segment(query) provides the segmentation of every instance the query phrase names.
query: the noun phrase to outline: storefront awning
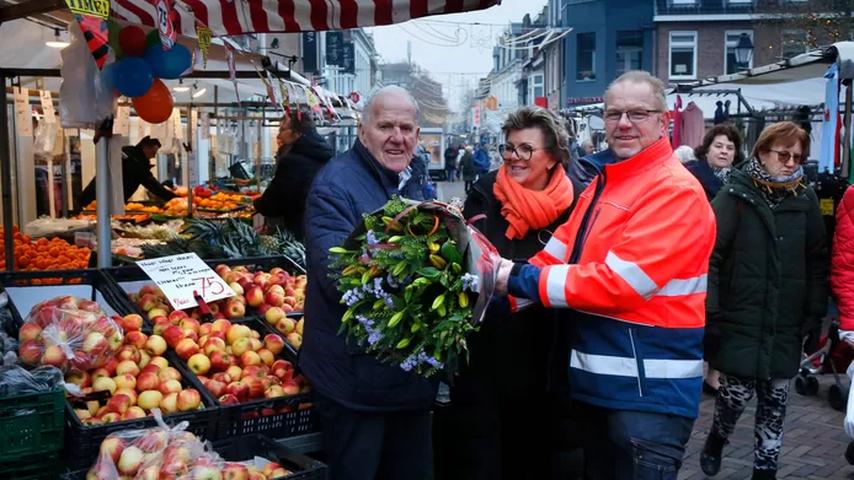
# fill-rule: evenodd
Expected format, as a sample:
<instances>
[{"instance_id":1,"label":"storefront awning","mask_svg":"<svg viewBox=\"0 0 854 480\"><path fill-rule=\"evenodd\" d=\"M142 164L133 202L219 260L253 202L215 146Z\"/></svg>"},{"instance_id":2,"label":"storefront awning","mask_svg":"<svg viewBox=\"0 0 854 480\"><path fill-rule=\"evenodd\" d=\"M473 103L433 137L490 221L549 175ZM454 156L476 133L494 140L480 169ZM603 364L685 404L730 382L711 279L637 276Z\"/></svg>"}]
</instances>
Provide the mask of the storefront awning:
<instances>
[{"instance_id":1,"label":"storefront awning","mask_svg":"<svg viewBox=\"0 0 854 480\"><path fill-rule=\"evenodd\" d=\"M498 4L500 0L251 0L174 0L174 9L177 14L175 28L181 35L194 37L197 23L210 29L214 36L238 35L252 33L288 33L347 29L404 22L411 19L433 15L479 10ZM155 0L111 0L111 14L115 17L132 23L156 26Z\"/></svg>"}]
</instances>

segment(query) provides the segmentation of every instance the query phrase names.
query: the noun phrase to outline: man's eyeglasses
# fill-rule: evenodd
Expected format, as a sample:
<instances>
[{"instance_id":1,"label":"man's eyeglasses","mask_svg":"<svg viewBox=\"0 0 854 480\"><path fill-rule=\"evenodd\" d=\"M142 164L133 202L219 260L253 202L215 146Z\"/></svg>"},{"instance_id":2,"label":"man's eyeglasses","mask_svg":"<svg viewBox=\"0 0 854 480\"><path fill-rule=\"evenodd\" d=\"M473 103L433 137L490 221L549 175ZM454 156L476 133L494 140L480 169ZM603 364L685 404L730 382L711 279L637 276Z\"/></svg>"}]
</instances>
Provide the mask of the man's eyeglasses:
<instances>
[{"instance_id":1,"label":"man's eyeglasses","mask_svg":"<svg viewBox=\"0 0 854 480\"><path fill-rule=\"evenodd\" d=\"M530 160L534 152L538 150L545 150L545 148L535 148L530 145L526 144L522 144L516 147L507 143L504 147L503 156L508 160L514 152L518 158L523 161L526 161Z\"/></svg>"},{"instance_id":2,"label":"man's eyeglasses","mask_svg":"<svg viewBox=\"0 0 854 480\"><path fill-rule=\"evenodd\" d=\"M778 161L784 164L788 162L793 159L797 164L801 164L806 159L801 155L794 155L787 151L781 151L770 149L768 149L772 152L776 153Z\"/></svg>"},{"instance_id":3,"label":"man's eyeglasses","mask_svg":"<svg viewBox=\"0 0 854 480\"><path fill-rule=\"evenodd\" d=\"M637 109L625 111L615 110L606 110L604 114L605 120L608 122L615 123L619 122L624 114L626 115L630 122L635 123L642 122L654 114L661 113L661 110Z\"/></svg>"}]
</instances>

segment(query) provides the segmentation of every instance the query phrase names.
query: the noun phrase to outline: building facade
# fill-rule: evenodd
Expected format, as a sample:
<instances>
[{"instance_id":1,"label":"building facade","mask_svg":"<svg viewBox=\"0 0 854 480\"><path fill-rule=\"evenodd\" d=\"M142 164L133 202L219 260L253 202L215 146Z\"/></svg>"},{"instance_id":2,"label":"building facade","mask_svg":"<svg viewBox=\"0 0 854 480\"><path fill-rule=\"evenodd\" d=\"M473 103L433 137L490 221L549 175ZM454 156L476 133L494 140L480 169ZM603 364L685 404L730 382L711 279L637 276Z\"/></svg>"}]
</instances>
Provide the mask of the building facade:
<instances>
[{"instance_id":1,"label":"building facade","mask_svg":"<svg viewBox=\"0 0 854 480\"><path fill-rule=\"evenodd\" d=\"M565 100L562 106L568 106L599 102L607 85L625 71L636 69L653 70L654 33L652 0L563 0L562 25L573 29L563 40L563 68L564 80L562 96Z\"/></svg>"}]
</instances>

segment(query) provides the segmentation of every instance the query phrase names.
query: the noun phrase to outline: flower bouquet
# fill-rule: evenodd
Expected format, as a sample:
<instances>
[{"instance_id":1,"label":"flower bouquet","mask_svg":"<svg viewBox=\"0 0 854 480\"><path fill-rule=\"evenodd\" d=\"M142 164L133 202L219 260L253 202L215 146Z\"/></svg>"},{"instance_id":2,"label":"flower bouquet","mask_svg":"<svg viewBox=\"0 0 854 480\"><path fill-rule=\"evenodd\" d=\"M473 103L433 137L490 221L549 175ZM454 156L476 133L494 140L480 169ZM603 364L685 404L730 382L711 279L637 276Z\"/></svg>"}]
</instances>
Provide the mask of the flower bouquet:
<instances>
[{"instance_id":1,"label":"flower bouquet","mask_svg":"<svg viewBox=\"0 0 854 480\"><path fill-rule=\"evenodd\" d=\"M330 250L336 257L332 264L332 270L338 272L338 288L343 294L341 301L348 307L342 318L341 330L381 361L399 365L403 370L416 372L428 378L442 370L452 374L458 369L460 357L467 353L466 336L478 329L494 288L497 252L488 240L474 228L468 225L457 207L437 202L413 202L395 197L380 210L364 216L363 224L339 247Z\"/></svg>"}]
</instances>

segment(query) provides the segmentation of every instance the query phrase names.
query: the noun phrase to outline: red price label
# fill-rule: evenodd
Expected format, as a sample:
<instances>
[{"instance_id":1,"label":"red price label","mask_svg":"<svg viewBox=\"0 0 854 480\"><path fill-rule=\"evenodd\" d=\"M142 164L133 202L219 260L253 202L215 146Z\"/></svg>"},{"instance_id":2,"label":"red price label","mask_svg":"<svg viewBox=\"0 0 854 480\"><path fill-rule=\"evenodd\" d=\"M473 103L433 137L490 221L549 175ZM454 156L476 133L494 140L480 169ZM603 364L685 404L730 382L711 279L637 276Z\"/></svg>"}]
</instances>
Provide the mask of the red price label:
<instances>
[{"instance_id":1,"label":"red price label","mask_svg":"<svg viewBox=\"0 0 854 480\"><path fill-rule=\"evenodd\" d=\"M200 277L192 279L200 286L200 294L204 299L208 294L213 295L220 295L225 291L225 287L220 277L216 276L208 276L206 277Z\"/></svg>"}]
</instances>

